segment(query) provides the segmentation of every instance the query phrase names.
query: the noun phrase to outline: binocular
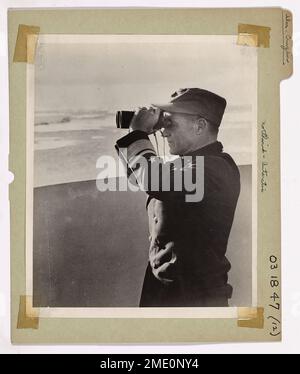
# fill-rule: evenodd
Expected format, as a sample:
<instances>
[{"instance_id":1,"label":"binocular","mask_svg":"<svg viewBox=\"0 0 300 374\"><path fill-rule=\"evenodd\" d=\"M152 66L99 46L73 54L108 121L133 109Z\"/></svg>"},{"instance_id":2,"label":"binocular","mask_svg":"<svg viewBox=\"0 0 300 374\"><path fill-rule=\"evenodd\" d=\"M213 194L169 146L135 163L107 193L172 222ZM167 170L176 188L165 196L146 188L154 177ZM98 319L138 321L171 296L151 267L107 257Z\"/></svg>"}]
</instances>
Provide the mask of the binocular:
<instances>
[{"instance_id":1,"label":"binocular","mask_svg":"<svg viewBox=\"0 0 300 374\"><path fill-rule=\"evenodd\" d=\"M129 129L130 125L131 122L135 113L134 111L117 111L116 116L116 122L117 128L124 129ZM163 123L164 113L165 112L161 111L160 114L157 124L154 126L154 130L158 130L162 128L163 127Z\"/></svg>"},{"instance_id":2,"label":"binocular","mask_svg":"<svg viewBox=\"0 0 300 374\"><path fill-rule=\"evenodd\" d=\"M116 116L116 122L117 128L124 129L128 129L135 113L134 111L117 111Z\"/></svg>"}]
</instances>

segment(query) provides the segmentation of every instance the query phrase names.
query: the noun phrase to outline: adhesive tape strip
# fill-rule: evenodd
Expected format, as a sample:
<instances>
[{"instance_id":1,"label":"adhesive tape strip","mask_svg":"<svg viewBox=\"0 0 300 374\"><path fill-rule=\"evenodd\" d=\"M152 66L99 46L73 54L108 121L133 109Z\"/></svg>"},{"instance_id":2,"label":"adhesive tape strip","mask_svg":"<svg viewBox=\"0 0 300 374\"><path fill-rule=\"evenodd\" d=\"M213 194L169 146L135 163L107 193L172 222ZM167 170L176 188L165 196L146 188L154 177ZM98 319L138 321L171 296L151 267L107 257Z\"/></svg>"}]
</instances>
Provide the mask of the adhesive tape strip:
<instances>
[{"instance_id":1,"label":"adhesive tape strip","mask_svg":"<svg viewBox=\"0 0 300 374\"><path fill-rule=\"evenodd\" d=\"M33 64L34 63L36 46L37 41L39 32L41 27L37 26L19 25L18 30L17 38L14 53L13 62L25 62Z\"/></svg>"},{"instance_id":2,"label":"adhesive tape strip","mask_svg":"<svg viewBox=\"0 0 300 374\"><path fill-rule=\"evenodd\" d=\"M270 27L253 25L245 24L239 24L238 27L238 37L237 44L240 45L244 45L252 47L260 47L269 48L270 46L270 33L271 29Z\"/></svg>"},{"instance_id":3,"label":"adhesive tape strip","mask_svg":"<svg viewBox=\"0 0 300 374\"><path fill-rule=\"evenodd\" d=\"M255 308L245 307L242 307L238 308L238 327L252 328L263 329L264 327L264 308L260 307Z\"/></svg>"},{"instance_id":4,"label":"adhesive tape strip","mask_svg":"<svg viewBox=\"0 0 300 374\"><path fill-rule=\"evenodd\" d=\"M20 296L19 311L18 316L17 329L27 329L29 328L34 329L38 329L39 325L39 313L37 308L33 308L32 305L32 296Z\"/></svg>"}]
</instances>

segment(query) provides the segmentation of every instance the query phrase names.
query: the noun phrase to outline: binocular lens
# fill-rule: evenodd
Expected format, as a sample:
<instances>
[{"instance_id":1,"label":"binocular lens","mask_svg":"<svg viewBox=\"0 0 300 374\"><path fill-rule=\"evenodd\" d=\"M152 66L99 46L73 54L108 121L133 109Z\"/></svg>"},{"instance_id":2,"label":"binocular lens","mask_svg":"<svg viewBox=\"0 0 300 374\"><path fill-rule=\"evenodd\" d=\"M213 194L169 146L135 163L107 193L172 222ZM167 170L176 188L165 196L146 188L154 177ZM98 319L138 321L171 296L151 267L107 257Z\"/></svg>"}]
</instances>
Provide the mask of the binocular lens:
<instances>
[{"instance_id":1,"label":"binocular lens","mask_svg":"<svg viewBox=\"0 0 300 374\"><path fill-rule=\"evenodd\" d=\"M117 111L116 116L116 122L117 128L126 129L128 129L135 112L133 111Z\"/></svg>"}]
</instances>

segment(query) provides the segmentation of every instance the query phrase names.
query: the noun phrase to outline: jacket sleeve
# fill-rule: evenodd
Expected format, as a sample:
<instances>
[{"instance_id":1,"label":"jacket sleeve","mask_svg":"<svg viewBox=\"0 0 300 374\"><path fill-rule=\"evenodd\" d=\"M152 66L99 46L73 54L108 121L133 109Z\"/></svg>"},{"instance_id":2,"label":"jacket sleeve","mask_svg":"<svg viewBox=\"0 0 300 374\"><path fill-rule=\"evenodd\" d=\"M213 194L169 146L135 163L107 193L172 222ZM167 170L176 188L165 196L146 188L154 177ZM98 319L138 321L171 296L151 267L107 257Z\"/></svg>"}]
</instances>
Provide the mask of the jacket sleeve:
<instances>
[{"instance_id":1,"label":"jacket sleeve","mask_svg":"<svg viewBox=\"0 0 300 374\"><path fill-rule=\"evenodd\" d=\"M161 200L172 200L188 202L197 202L202 200L204 192L204 160L202 156L200 161L196 163L191 157L187 157L183 158L179 157L173 161L164 163L162 159L158 157L148 136L145 132L136 130L119 139L116 144L116 149L121 160L127 169L127 176L130 182L137 185L151 197Z\"/></svg>"}]
</instances>

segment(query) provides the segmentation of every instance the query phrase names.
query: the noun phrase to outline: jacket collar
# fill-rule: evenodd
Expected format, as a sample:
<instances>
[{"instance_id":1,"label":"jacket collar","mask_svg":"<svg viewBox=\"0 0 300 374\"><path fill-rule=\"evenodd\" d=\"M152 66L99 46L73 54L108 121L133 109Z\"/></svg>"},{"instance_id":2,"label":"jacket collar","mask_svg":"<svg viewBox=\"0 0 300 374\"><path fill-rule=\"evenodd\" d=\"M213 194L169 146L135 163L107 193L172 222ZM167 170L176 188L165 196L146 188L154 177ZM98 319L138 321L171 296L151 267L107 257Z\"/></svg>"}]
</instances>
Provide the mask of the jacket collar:
<instances>
[{"instance_id":1,"label":"jacket collar","mask_svg":"<svg viewBox=\"0 0 300 374\"><path fill-rule=\"evenodd\" d=\"M214 142L196 150L190 153L189 156L198 156L215 155L221 153L223 150L223 146L221 142L217 141Z\"/></svg>"}]
</instances>

